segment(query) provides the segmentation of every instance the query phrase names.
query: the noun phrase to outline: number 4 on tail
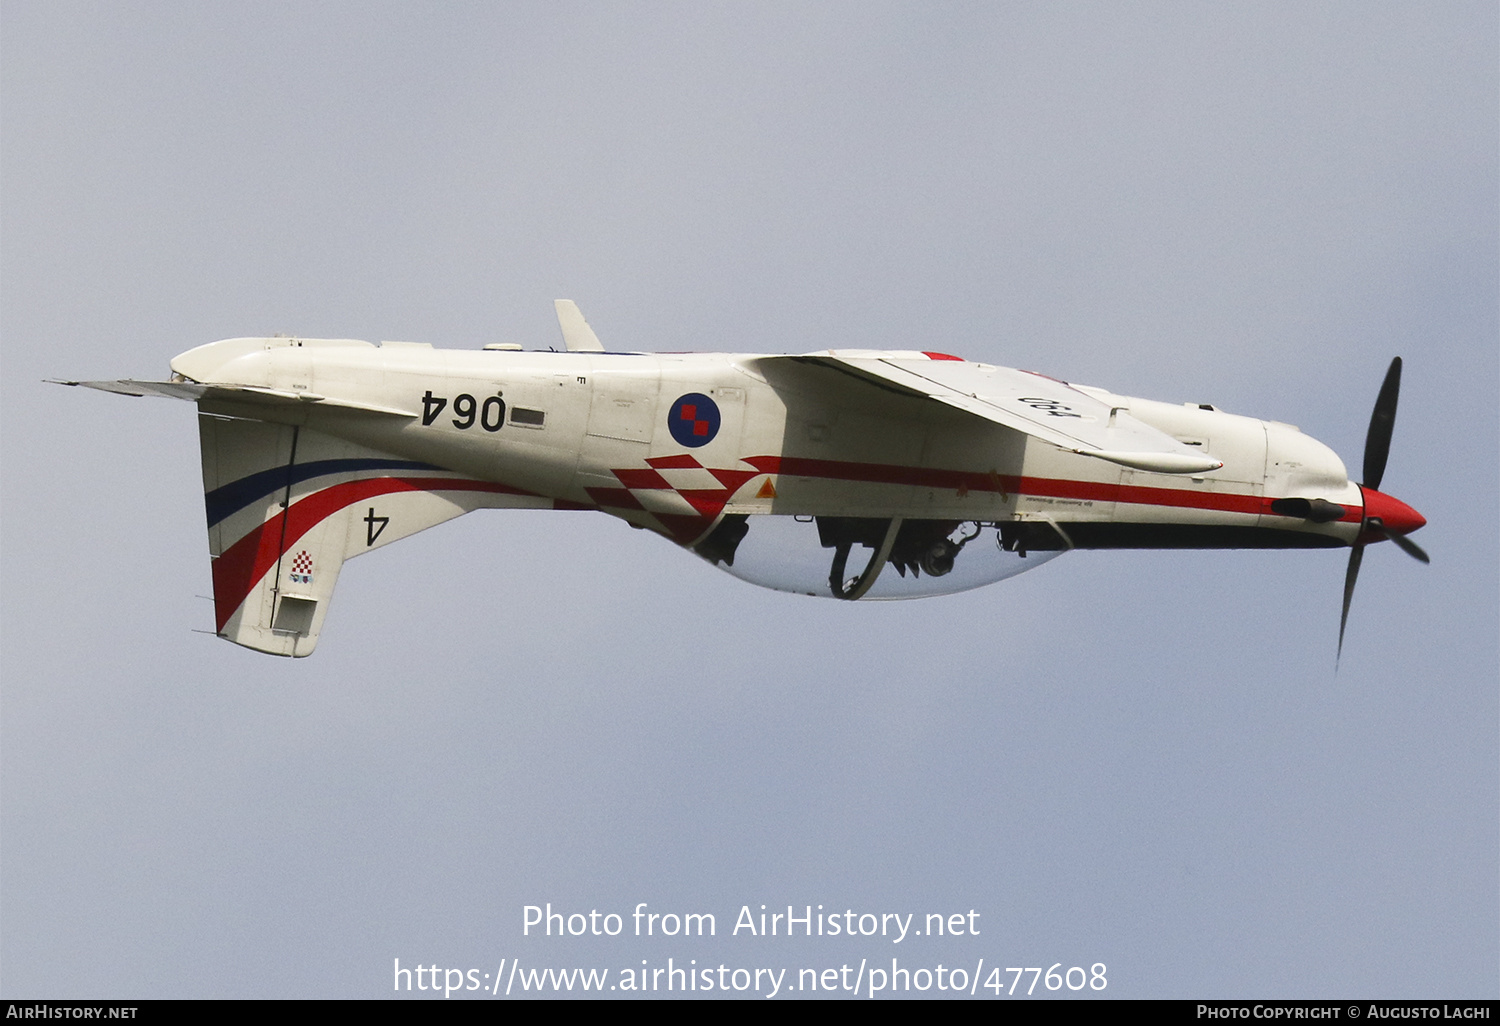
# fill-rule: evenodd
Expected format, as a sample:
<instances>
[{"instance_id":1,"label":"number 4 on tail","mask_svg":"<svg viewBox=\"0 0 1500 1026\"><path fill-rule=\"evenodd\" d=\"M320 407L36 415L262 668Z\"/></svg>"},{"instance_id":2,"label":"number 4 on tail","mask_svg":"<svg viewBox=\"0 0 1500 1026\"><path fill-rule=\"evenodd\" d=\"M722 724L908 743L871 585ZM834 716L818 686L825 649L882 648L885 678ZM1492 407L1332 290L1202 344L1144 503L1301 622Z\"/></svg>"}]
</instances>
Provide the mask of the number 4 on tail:
<instances>
[{"instance_id":1,"label":"number 4 on tail","mask_svg":"<svg viewBox=\"0 0 1500 1026\"><path fill-rule=\"evenodd\" d=\"M373 546L389 522L389 517L376 516L374 507L370 507L364 521L367 526L367 547Z\"/></svg>"}]
</instances>

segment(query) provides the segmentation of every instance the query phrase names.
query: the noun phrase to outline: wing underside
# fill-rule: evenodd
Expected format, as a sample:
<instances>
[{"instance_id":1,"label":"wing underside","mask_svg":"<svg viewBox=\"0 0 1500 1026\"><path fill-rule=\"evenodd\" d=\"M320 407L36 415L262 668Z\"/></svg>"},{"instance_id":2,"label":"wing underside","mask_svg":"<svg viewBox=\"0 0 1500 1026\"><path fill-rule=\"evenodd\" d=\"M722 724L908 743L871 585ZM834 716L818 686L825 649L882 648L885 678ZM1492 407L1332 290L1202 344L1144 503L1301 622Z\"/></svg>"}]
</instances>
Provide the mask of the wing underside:
<instances>
[{"instance_id":1,"label":"wing underside","mask_svg":"<svg viewBox=\"0 0 1500 1026\"><path fill-rule=\"evenodd\" d=\"M933 400L1058 446L1062 449L1133 468L1161 473L1199 474L1215 470L1224 465L1131 416L1125 408L1114 407L1057 380L1027 371L916 354L912 357L834 351L803 356L762 358L822 366L846 374L851 382Z\"/></svg>"}]
</instances>

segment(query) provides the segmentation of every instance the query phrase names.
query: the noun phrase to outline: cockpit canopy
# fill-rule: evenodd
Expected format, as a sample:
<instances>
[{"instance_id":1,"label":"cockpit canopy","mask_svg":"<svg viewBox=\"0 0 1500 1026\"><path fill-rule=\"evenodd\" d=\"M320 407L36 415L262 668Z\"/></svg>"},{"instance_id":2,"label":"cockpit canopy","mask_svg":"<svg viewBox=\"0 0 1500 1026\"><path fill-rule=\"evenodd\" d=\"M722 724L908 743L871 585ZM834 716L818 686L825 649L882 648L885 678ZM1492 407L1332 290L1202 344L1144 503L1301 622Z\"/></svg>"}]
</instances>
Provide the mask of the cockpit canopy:
<instances>
[{"instance_id":1,"label":"cockpit canopy","mask_svg":"<svg viewBox=\"0 0 1500 1026\"><path fill-rule=\"evenodd\" d=\"M726 515L712 533L694 547L697 553L740 579L776 590L843 599L905 599L960 592L990 584L1041 565L1069 548L1063 535L1044 524L865 517L756 515Z\"/></svg>"}]
</instances>

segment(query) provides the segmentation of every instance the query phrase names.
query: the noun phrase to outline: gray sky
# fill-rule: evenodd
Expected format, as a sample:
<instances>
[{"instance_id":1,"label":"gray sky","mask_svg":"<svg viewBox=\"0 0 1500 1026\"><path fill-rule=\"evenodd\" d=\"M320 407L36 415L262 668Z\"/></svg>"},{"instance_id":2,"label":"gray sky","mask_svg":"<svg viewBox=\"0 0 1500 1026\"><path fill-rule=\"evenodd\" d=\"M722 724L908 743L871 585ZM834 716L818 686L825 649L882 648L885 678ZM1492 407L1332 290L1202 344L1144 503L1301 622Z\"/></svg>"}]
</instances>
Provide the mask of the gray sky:
<instances>
[{"instance_id":1,"label":"gray sky","mask_svg":"<svg viewBox=\"0 0 1500 1026\"><path fill-rule=\"evenodd\" d=\"M6 0L0 8L0 422L3 426L3 751L0 755L0 987L6 997L386 996L393 967L595 966L835 967L846 964L1108 967L1108 997L1495 996L1500 953L1497 594L1497 16L1493 4L86 4ZM1425 513L1426 568L1385 544L1367 551L1339 674L1333 668L1345 552L1076 553L992 589L911 603L843 604L762 592L603 515L482 511L346 566L316 657L277 661L211 639L208 567L192 407L42 386L42 377L161 376L175 353L216 338L263 334L555 345L554 297L573 297L611 348L792 352L837 346L935 348L1133 394L1294 422L1358 467L1371 405L1391 355L1407 361L1386 489ZM729 936L737 911L761 905L861 912L980 912L980 936L887 940ZM523 905L715 913L713 940L521 937Z\"/></svg>"}]
</instances>

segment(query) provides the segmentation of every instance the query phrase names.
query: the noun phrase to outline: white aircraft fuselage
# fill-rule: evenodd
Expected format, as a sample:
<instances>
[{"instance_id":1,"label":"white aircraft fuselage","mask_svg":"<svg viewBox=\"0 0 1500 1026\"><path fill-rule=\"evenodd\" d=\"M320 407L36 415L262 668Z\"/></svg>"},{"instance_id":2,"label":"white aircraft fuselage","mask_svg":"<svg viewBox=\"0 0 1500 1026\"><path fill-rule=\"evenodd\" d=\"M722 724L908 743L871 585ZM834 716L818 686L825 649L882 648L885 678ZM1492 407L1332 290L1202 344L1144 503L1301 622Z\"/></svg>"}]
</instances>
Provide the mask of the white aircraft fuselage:
<instances>
[{"instance_id":1,"label":"white aircraft fuselage","mask_svg":"<svg viewBox=\"0 0 1500 1026\"><path fill-rule=\"evenodd\" d=\"M262 651L305 656L316 642L341 561L477 507L599 510L666 537L741 577L784 590L844 598L910 597L977 586L1033 566L1069 548L1268 548L1357 546L1421 527L1422 517L1395 499L1354 483L1335 452L1289 425L1226 413L1207 405L1156 402L928 352L831 351L804 355L610 353L599 351L442 350L423 344L253 337L203 345L174 358L169 382L89 382L112 391L195 399L200 409L218 634Z\"/></svg>"}]
</instances>

